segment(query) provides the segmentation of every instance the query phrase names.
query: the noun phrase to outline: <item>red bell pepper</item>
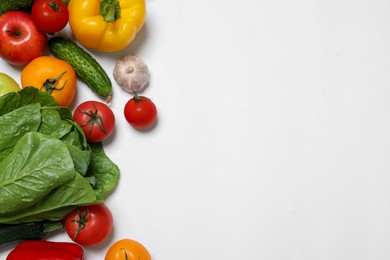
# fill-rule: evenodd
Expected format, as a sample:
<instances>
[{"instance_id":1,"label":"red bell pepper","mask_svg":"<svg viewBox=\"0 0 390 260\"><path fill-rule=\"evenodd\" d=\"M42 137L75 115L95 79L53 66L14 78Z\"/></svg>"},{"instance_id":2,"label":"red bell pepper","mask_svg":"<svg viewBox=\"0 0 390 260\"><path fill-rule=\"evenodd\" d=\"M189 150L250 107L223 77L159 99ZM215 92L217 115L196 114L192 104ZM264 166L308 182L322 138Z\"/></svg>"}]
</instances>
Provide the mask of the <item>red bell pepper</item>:
<instances>
[{"instance_id":1,"label":"red bell pepper","mask_svg":"<svg viewBox=\"0 0 390 260\"><path fill-rule=\"evenodd\" d=\"M84 260L84 251L81 246L77 244L69 242L54 242L42 240L26 240L17 245L9 254L6 260L64 260Z\"/></svg>"}]
</instances>

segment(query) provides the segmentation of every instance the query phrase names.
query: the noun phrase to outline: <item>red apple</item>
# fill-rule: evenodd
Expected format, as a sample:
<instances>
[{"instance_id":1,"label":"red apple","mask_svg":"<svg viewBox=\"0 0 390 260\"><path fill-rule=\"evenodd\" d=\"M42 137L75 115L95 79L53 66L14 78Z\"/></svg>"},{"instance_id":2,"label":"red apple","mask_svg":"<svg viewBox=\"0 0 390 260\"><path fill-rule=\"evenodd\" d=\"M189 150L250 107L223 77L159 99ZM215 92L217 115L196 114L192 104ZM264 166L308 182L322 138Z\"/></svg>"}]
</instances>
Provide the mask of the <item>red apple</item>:
<instances>
[{"instance_id":1,"label":"red apple","mask_svg":"<svg viewBox=\"0 0 390 260\"><path fill-rule=\"evenodd\" d=\"M20 11L9 11L0 16L0 57L2 58L10 64L17 65L25 65L37 57L42 55L47 46L48 39L47 34L37 28L33 22L30 14Z\"/></svg>"}]
</instances>

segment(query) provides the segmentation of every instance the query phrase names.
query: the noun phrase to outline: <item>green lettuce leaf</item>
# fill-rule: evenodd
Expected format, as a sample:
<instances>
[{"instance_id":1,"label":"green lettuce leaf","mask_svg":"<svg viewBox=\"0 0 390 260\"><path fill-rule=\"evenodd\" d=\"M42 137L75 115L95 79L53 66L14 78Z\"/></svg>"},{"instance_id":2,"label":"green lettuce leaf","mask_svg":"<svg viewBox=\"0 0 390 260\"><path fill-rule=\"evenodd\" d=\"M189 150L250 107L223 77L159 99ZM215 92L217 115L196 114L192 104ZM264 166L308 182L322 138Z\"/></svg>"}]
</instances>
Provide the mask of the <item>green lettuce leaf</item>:
<instances>
[{"instance_id":1,"label":"green lettuce leaf","mask_svg":"<svg viewBox=\"0 0 390 260\"><path fill-rule=\"evenodd\" d=\"M74 178L75 173L72 159L65 144L57 139L35 132L29 132L22 137L15 146L13 152L4 159L0 164L0 213L7 213L28 207L36 203L47 195L54 189L68 182Z\"/></svg>"},{"instance_id":2,"label":"green lettuce leaf","mask_svg":"<svg viewBox=\"0 0 390 260\"><path fill-rule=\"evenodd\" d=\"M42 117L41 123L38 130L37 131L54 137L59 139L63 137L71 131L73 126L72 124L65 120L62 120L59 113L55 110L51 108L42 108L41 111L41 119Z\"/></svg>"},{"instance_id":3,"label":"green lettuce leaf","mask_svg":"<svg viewBox=\"0 0 390 260\"><path fill-rule=\"evenodd\" d=\"M95 183L94 188L96 192L98 197L104 197L108 195L108 193L112 191L116 185L119 179L120 171L118 166L112 162L106 154L105 154L103 146L101 142L95 143L89 143L92 150L91 162L86 176L93 179Z\"/></svg>"},{"instance_id":4,"label":"green lettuce leaf","mask_svg":"<svg viewBox=\"0 0 390 260\"><path fill-rule=\"evenodd\" d=\"M19 108L1 116L0 117L0 161L2 161L13 149L15 145L22 136L28 132L35 131L37 130L39 126L41 121L40 106L39 104L32 104L27 106Z\"/></svg>"},{"instance_id":5,"label":"green lettuce leaf","mask_svg":"<svg viewBox=\"0 0 390 260\"><path fill-rule=\"evenodd\" d=\"M6 214L0 214L0 223L10 223L8 224L31 222L45 220L52 220L54 221L63 219L65 215L79 205L86 205L96 203L102 201L97 199L94 191L88 181L76 172L72 180L54 190L36 204L28 208L10 213Z\"/></svg>"},{"instance_id":6,"label":"green lettuce leaf","mask_svg":"<svg viewBox=\"0 0 390 260\"><path fill-rule=\"evenodd\" d=\"M38 103L42 106L57 106L57 104L53 97L48 93L37 89L33 87L26 87L17 92L10 92L5 95L1 96L0 101L0 116L10 112L16 109L29 104L34 104Z\"/></svg>"}]
</instances>

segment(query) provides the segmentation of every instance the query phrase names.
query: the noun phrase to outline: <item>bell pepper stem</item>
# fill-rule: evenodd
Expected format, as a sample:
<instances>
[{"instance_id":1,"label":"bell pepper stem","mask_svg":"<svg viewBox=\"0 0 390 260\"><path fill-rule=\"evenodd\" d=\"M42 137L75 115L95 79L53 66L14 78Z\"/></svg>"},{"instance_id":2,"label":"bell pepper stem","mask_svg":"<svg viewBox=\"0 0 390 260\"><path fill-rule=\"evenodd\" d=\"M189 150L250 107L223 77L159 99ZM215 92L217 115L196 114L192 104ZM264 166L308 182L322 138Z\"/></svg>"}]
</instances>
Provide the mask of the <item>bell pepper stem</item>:
<instances>
[{"instance_id":1,"label":"bell pepper stem","mask_svg":"<svg viewBox=\"0 0 390 260\"><path fill-rule=\"evenodd\" d=\"M103 16L103 17L106 22L114 22L121 17L121 9L118 0L104 0L101 2L100 9L100 15Z\"/></svg>"}]
</instances>

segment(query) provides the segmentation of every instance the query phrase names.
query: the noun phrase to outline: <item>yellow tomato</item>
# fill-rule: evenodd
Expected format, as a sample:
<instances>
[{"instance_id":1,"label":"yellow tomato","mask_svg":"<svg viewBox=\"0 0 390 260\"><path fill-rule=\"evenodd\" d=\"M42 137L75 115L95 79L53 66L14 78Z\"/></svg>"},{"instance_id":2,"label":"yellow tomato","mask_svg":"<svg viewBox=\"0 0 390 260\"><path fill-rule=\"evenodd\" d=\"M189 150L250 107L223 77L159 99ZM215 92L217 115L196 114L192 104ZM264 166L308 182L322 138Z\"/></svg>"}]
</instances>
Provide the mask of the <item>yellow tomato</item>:
<instances>
[{"instance_id":1,"label":"yellow tomato","mask_svg":"<svg viewBox=\"0 0 390 260\"><path fill-rule=\"evenodd\" d=\"M69 106L74 98L76 91L76 81L77 77L75 71L69 63L51 56L41 56L36 58L26 65L21 74L21 84L23 89L28 86L32 86L46 92L50 93L56 101L59 106Z\"/></svg>"},{"instance_id":2,"label":"yellow tomato","mask_svg":"<svg viewBox=\"0 0 390 260\"><path fill-rule=\"evenodd\" d=\"M111 246L107 253L105 257L105 260L151 260L151 257L148 251L143 245L136 241L131 239L121 239L123 240L119 240Z\"/></svg>"}]
</instances>

